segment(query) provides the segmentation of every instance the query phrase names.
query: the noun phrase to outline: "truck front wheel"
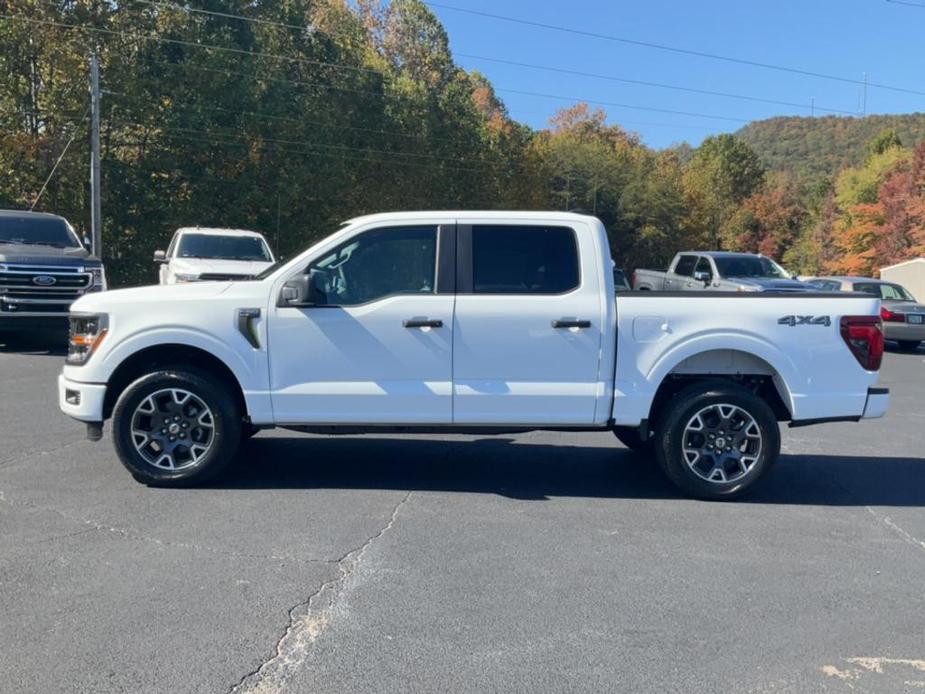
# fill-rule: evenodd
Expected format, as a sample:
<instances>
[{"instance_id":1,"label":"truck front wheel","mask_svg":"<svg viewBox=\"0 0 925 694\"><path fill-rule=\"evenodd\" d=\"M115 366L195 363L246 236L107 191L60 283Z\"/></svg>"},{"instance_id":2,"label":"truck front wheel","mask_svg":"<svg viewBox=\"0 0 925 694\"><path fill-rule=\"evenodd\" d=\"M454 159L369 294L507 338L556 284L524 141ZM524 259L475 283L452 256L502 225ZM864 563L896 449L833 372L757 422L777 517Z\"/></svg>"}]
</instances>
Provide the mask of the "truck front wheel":
<instances>
[{"instance_id":1,"label":"truck front wheel","mask_svg":"<svg viewBox=\"0 0 925 694\"><path fill-rule=\"evenodd\" d=\"M775 414L767 403L747 389L731 384L716 381L692 385L676 394L659 420L654 443L656 458L669 479L687 494L704 499L733 499L745 493L767 472L780 453L780 432Z\"/></svg>"},{"instance_id":2,"label":"truck front wheel","mask_svg":"<svg viewBox=\"0 0 925 694\"><path fill-rule=\"evenodd\" d=\"M208 374L190 369L173 369L167 368L146 375L133 382L120 396L113 411L113 435L116 451L122 463L137 481L152 486L192 486L207 481L222 471L233 458L241 440L242 414L233 396Z\"/></svg>"}]
</instances>

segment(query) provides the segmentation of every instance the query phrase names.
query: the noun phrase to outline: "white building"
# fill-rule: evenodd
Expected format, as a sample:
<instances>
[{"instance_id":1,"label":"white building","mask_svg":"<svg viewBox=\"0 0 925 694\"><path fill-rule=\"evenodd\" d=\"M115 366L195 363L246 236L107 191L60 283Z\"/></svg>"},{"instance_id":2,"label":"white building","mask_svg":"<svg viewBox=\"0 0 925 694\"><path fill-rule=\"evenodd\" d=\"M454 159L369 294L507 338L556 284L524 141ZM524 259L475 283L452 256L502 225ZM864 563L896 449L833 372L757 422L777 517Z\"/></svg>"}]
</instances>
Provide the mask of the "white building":
<instances>
[{"instance_id":1,"label":"white building","mask_svg":"<svg viewBox=\"0 0 925 694\"><path fill-rule=\"evenodd\" d=\"M906 288L919 302L925 301L925 257L921 257L882 268L880 272L881 279L899 284Z\"/></svg>"}]
</instances>

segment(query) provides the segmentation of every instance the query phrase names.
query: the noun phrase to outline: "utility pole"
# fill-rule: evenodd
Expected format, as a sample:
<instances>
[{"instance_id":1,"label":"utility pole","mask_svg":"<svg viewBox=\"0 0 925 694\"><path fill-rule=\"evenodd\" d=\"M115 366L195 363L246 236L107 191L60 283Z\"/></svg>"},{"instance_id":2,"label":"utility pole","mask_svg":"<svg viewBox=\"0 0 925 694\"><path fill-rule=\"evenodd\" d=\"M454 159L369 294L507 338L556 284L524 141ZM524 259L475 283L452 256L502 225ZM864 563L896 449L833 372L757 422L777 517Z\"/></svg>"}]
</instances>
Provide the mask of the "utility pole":
<instances>
[{"instance_id":1,"label":"utility pole","mask_svg":"<svg viewBox=\"0 0 925 694\"><path fill-rule=\"evenodd\" d=\"M815 113L815 108L814 104L815 102L815 98L811 96L811 117L814 117Z\"/></svg>"},{"instance_id":2,"label":"utility pole","mask_svg":"<svg viewBox=\"0 0 925 694\"><path fill-rule=\"evenodd\" d=\"M866 71L863 75L863 83L862 110L862 114L866 117L867 107L867 93L868 89L869 77Z\"/></svg>"},{"instance_id":3,"label":"utility pole","mask_svg":"<svg viewBox=\"0 0 925 694\"><path fill-rule=\"evenodd\" d=\"M100 97L99 74L99 53L97 48L92 51L90 59L91 123L91 169L90 173L91 225L92 252L98 257L102 259L101 180L100 147Z\"/></svg>"}]
</instances>

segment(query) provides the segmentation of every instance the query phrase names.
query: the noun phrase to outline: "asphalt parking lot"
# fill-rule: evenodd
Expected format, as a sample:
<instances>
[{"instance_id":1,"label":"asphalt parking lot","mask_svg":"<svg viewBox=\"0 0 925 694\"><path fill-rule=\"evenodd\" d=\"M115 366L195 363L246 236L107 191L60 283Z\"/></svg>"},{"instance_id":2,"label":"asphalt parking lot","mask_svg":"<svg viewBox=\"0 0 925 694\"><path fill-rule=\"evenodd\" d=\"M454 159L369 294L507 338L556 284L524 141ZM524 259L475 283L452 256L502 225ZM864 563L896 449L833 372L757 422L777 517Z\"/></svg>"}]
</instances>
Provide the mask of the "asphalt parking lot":
<instances>
[{"instance_id":1,"label":"asphalt parking lot","mask_svg":"<svg viewBox=\"0 0 925 694\"><path fill-rule=\"evenodd\" d=\"M737 503L706 503L679 498L652 465L628 452L610 435L535 434L499 437L364 436L329 438L266 431L251 441L230 473L206 490L158 490L137 485L118 463L109 440L86 442L81 425L58 414L54 384L61 354L0 352L0 691L17 692L589 692L925 692L925 351L887 354L880 381L893 389L892 409L884 420L784 431L784 455L758 493Z\"/></svg>"}]
</instances>

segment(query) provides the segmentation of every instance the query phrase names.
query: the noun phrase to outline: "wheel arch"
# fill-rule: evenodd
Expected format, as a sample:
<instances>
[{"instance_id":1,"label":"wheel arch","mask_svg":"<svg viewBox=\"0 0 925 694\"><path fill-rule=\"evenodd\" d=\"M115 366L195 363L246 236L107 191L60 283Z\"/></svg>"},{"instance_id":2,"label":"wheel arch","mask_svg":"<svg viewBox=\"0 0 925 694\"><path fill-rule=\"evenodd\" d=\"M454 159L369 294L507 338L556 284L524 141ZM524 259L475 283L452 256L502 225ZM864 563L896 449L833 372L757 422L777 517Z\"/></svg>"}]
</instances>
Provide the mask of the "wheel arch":
<instances>
[{"instance_id":1,"label":"wheel arch","mask_svg":"<svg viewBox=\"0 0 925 694\"><path fill-rule=\"evenodd\" d=\"M247 403L241 383L234 371L222 360L204 349L183 343L166 343L146 347L134 352L123 359L112 373L107 383L103 409L105 418L109 418L118 399L128 385L144 374L167 367L189 367L207 373L223 384L227 384L241 411L247 416L248 412Z\"/></svg>"},{"instance_id":2,"label":"wheel arch","mask_svg":"<svg viewBox=\"0 0 925 694\"><path fill-rule=\"evenodd\" d=\"M788 421L793 418L794 406L793 395L787 379L780 368L763 356L759 356L750 350L730 347L697 350L685 350L670 361L662 363L653 381L658 383L649 411L649 419L654 421L660 409L676 393L697 381L731 382L750 390L768 402L779 421Z\"/></svg>"}]
</instances>

